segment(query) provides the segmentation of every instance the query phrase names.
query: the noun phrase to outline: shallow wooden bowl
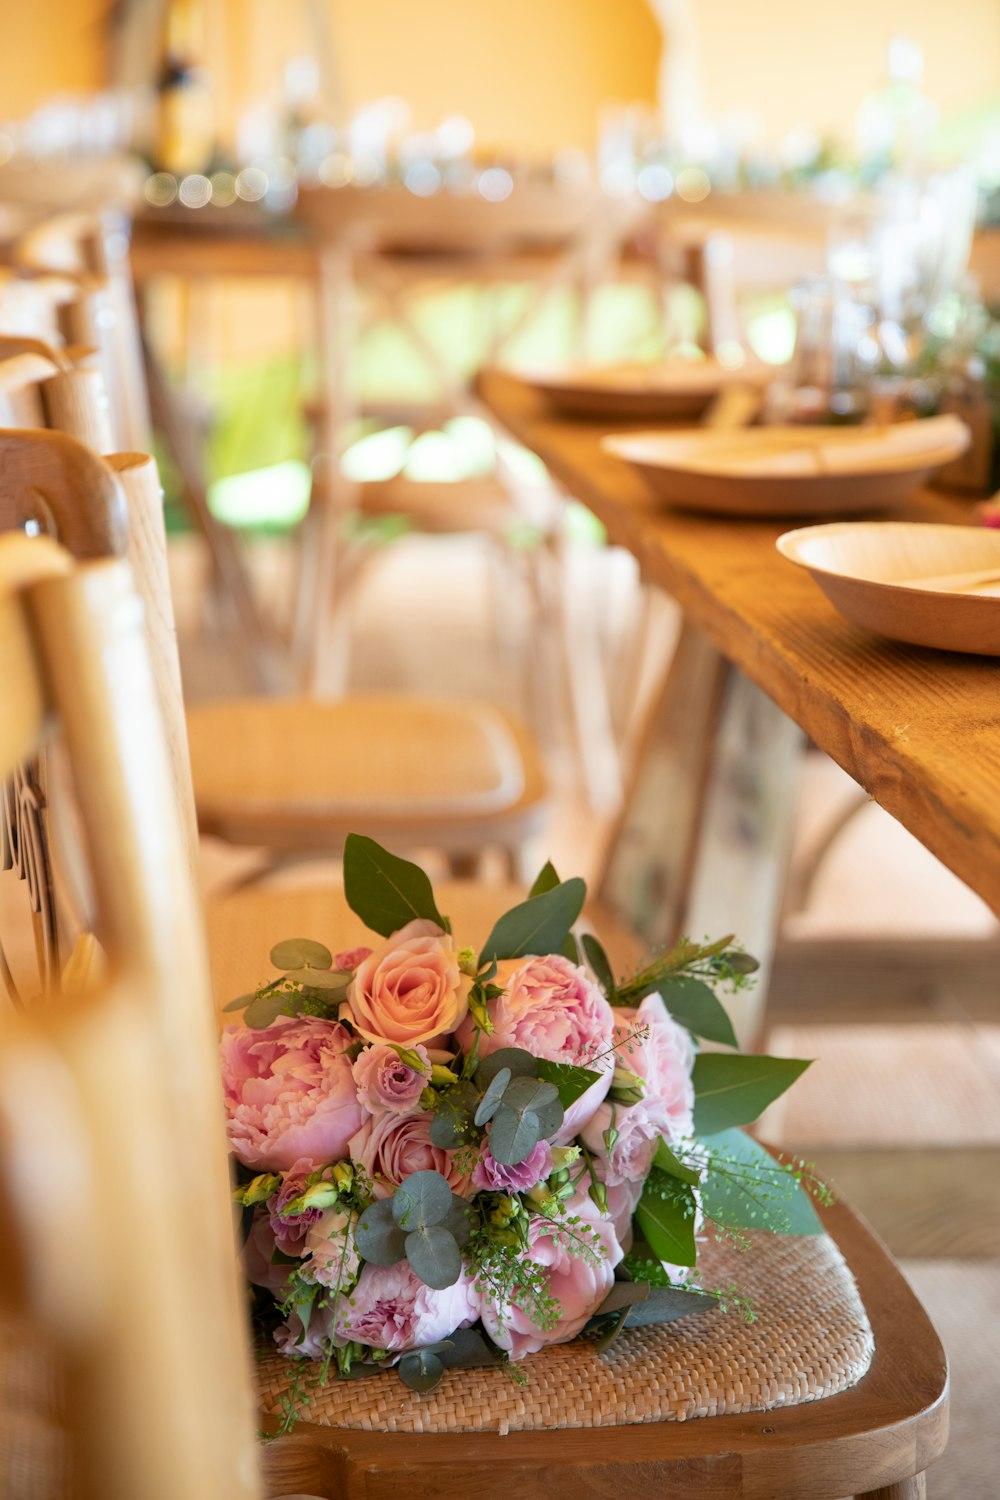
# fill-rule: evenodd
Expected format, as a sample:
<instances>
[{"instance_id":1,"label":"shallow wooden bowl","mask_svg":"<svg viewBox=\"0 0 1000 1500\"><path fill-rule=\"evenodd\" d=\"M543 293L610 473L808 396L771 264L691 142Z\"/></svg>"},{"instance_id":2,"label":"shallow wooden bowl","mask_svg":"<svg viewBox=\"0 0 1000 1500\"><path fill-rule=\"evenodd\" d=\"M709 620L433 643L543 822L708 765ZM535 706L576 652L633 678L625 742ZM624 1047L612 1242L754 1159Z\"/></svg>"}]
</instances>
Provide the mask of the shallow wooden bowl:
<instances>
[{"instance_id":1,"label":"shallow wooden bowl","mask_svg":"<svg viewBox=\"0 0 1000 1500\"><path fill-rule=\"evenodd\" d=\"M1000 655L1000 531L989 528L901 522L845 522L805 528L783 534L776 544L783 556L807 569L836 608L852 623L901 642L982 655ZM969 591L976 587L996 593ZM959 586L965 574L967 588ZM995 572L996 584L987 581Z\"/></svg>"},{"instance_id":2,"label":"shallow wooden bowl","mask_svg":"<svg viewBox=\"0 0 1000 1500\"><path fill-rule=\"evenodd\" d=\"M959 455L969 444L968 428L951 416L909 425L905 440L894 429L779 426L736 431L703 429L681 432L653 432L608 436L602 446L638 469L656 496L674 507L712 513L755 517L832 516L900 507L933 472Z\"/></svg>"},{"instance_id":3,"label":"shallow wooden bowl","mask_svg":"<svg viewBox=\"0 0 1000 1500\"><path fill-rule=\"evenodd\" d=\"M703 414L720 392L735 385L761 387L773 378L773 370L754 366L734 368L712 359L590 367L569 367L543 372L521 372L524 379L537 389L556 412L570 416L649 420L660 418L696 418Z\"/></svg>"}]
</instances>

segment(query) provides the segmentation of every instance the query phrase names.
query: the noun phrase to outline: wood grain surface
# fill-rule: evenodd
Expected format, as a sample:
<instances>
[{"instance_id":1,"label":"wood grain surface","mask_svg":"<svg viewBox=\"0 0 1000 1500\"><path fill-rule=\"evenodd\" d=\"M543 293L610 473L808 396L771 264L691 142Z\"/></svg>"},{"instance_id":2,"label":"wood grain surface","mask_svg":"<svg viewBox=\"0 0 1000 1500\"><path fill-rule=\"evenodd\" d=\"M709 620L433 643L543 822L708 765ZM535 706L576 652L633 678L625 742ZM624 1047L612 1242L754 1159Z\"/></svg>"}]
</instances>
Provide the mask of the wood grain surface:
<instances>
[{"instance_id":1,"label":"wood grain surface","mask_svg":"<svg viewBox=\"0 0 1000 1500\"><path fill-rule=\"evenodd\" d=\"M623 425L560 420L550 415L542 398L523 380L488 371L478 381L479 396L509 431L541 457L557 480L603 522L612 541L635 554L647 580L672 594L695 624L885 808L999 913L1000 907L1000 678L997 661L902 645L867 633L843 621L809 577L777 555L774 543L785 527L772 521L709 518L672 511L652 496L635 470L601 449L600 438L609 430L627 430ZM905 519L960 523L972 521L970 507L925 490L901 513Z\"/></svg>"}]
</instances>

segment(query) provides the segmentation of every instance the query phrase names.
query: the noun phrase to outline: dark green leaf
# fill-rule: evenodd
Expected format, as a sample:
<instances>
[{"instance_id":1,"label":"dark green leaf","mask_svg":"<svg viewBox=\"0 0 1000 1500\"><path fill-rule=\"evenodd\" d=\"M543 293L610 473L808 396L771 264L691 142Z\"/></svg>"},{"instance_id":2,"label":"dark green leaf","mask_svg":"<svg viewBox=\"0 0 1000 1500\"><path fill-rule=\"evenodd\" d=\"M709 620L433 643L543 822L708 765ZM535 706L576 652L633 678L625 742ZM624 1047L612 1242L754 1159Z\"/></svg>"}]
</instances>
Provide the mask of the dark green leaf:
<instances>
[{"instance_id":1,"label":"dark green leaf","mask_svg":"<svg viewBox=\"0 0 1000 1500\"><path fill-rule=\"evenodd\" d=\"M496 1161L508 1165L515 1165L526 1159L534 1148L542 1134L537 1116L531 1110L523 1113L502 1104L491 1125L489 1140L489 1150Z\"/></svg>"},{"instance_id":2,"label":"dark green leaf","mask_svg":"<svg viewBox=\"0 0 1000 1500\"><path fill-rule=\"evenodd\" d=\"M615 1312L646 1300L651 1289L647 1282L616 1280L614 1284L604 1300L596 1310L593 1316L602 1316L609 1313Z\"/></svg>"},{"instance_id":3,"label":"dark green leaf","mask_svg":"<svg viewBox=\"0 0 1000 1500\"><path fill-rule=\"evenodd\" d=\"M491 1079L474 1117L474 1123L478 1126L484 1126L492 1118L500 1104L504 1092L511 1080L512 1075L509 1068L503 1067Z\"/></svg>"},{"instance_id":4,"label":"dark green leaf","mask_svg":"<svg viewBox=\"0 0 1000 1500\"><path fill-rule=\"evenodd\" d=\"M463 1247L471 1236L472 1228L471 1212L469 1203L457 1195L453 1195L451 1208L440 1225L451 1234L459 1248Z\"/></svg>"},{"instance_id":5,"label":"dark green leaf","mask_svg":"<svg viewBox=\"0 0 1000 1500\"><path fill-rule=\"evenodd\" d=\"M614 1317L613 1321L600 1335L594 1342L593 1347L595 1352L602 1353L611 1347L625 1327L629 1311L628 1307L622 1307Z\"/></svg>"},{"instance_id":6,"label":"dark green leaf","mask_svg":"<svg viewBox=\"0 0 1000 1500\"><path fill-rule=\"evenodd\" d=\"M810 1065L809 1061L759 1055L700 1053L695 1061L693 1073L695 1091L694 1128L698 1135L712 1135L735 1126L749 1124L775 1099L781 1095Z\"/></svg>"},{"instance_id":7,"label":"dark green leaf","mask_svg":"<svg viewBox=\"0 0 1000 1500\"><path fill-rule=\"evenodd\" d=\"M703 1188L703 1207L706 1215L721 1225L732 1228L765 1230L775 1233L806 1235L823 1233L823 1227L807 1194L790 1171L785 1170L763 1146L739 1129L733 1129L714 1136L708 1141L711 1157Z\"/></svg>"},{"instance_id":8,"label":"dark green leaf","mask_svg":"<svg viewBox=\"0 0 1000 1500\"><path fill-rule=\"evenodd\" d=\"M582 938L583 949L588 963L605 995L609 998L615 993L615 984L612 969L606 953L599 941L589 933L583 933Z\"/></svg>"},{"instance_id":9,"label":"dark green leaf","mask_svg":"<svg viewBox=\"0 0 1000 1500\"><path fill-rule=\"evenodd\" d=\"M360 1217L356 1225L355 1238L358 1252L365 1260L377 1265L393 1265L405 1257L405 1236L394 1220L392 1199L381 1199L370 1205Z\"/></svg>"},{"instance_id":10,"label":"dark green leaf","mask_svg":"<svg viewBox=\"0 0 1000 1500\"><path fill-rule=\"evenodd\" d=\"M414 1351L403 1356L397 1367L398 1376L408 1388L419 1393L426 1393L434 1389L442 1378L444 1367L437 1354L420 1351Z\"/></svg>"},{"instance_id":11,"label":"dark green leaf","mask_svg":"<svg viewBox=\"0 0 1000 1500\"><path fill-rule=\"evenodd\" d=\"M462 1262L461 1254L455 1240L448 1230L438 1225L418 1229L406 1235L405 1244L406 1258L415 1274L430 1288L441 1291L457 1282L461 1274Z\"/></svg>"},{"instance_id":12,"label":"dark green leaf","mask_svg":"<svg viewBox=\"0 0 1000 1500\"><path fill-rule=\"evenodd\" d=\"M529 955L547 955L559 951L582 908L586 893L585 883L578 877L561 883L553 888L518 905L499 919L483 948L480 961L518 958Z\"/></svg>"},{"instance_id":13,"label":"dark green leaf","mask_svg":"<svg viewBox=\"0 0 1000 1500\"><path fill-rule=\"evenodd\" d=\"M417 918L429 920L444 929L445 922L437 908L429 879L417 865L393 855L369 838L350 833L345 841L344 860L344 882L346 898L351 909L375 932L386 937Z\"/></svg>"},{"instance_id":14,"label":"dark green leaf","mask_svg":"<svg viewBox=\"0 0 1000 1500\"><path fill-rule=\"evenodd\" d=\"M392 1199L392 1217L400 1228L411 1231L439 1224L449 1212L452 1204L452 1190L444 1175L434 1170L422 1170L409 1175L397 1189Z\"/></svg>"},{"instance_id":15,"label":"dark green leaf","mask_svg":"<svg viewBox=\"0 0 1000 1500\"><path fill-rule=\"evenodd\" d=\"M494 1077L503 1069L508 1069L513 1077L538 1077L536 1070L538 1061L530 1052L520 1048L500 1048L483 1058L476 1073L476 1082L479 1087L485 1090Z\"/></svg>"},{"instance_id":16,"label":"dark green leaf","mask_svg":"<svg viewBox=\"0 0 1000 1500\"><path fill-rule=\"evenodd\" d=\"M275 968L283 970L292 970L305 966L328 971L332 963L332 954L323 944L307 939L298 938L281 941L270 950L270 959Z\"/></svg>"},{"instance_id":17,"label":"dark green leaf","mask_svg":"<svg viewBox=\"0 0 1000 1500\"><path fill-rule=\"evenodd\" d=\"M562 1107L566 1110L585 1093L592 1084L598 1081L601 1075L596 1071L577 1065L557 1063L544 1059L536 1059L535 1066L537 1076L555 1085Z\"/></svg>"},{"instance_id":18,"label":"dark green leaf","mask_svg":"<svg viewBox=\"0 0 1000 1500\"><path fill-rule=\"evenodd\" d=\"M529 899L539 896L558 886L561 882L551 861L546 861L531 887L529 893Z\"/></svg>"},{"instance_id":19,"label":"dark green leaf","mask_svg":"<svg viewBox=\"0 0 1000 1500\"><path fill-rule=\"evenodd\" d=\"M691 1289L651 1286L649 1297L642 1303L629 1308L626 1320L626 1328L635 1328L663 1324L694 1313L704 1311L716 1305L716 1299L710 1294Z\"/></svg>"},{"instance_id":20,"label":"dark green leaf","mask_svg":"<svg viewBox=\"0 0 1000 1500\"><path fill-rule=\"evenodd\" d=\"M525 1113L530 1111L537 1119L542 1134L547 1136L555 1132L563 1122L564 1114L556 1086L549 1082L525 1078L515 1078L508 1086L503 1095L503 1106Z\"/></svg>"},{"instance_id":21,"label":"dark green leaf","mask_svg":"<svg viewBox=\"0 0 1000 1500\"><path fill-rule=\"evenodd\" d=\"M449 1347L440 1354L441 1362L448 1368L470 1368L503 1363L504 1355L502 1351L475 1328L457 1329L448 1340Z\"/></svg>"},{"instance_id":22,"label":"dark green leaf","mask_svg":"<svg viewBox=\"0 0 1000 1500\"><path fill-rule=\"evenodd\" d=\"M674 1265L692 1266L697 1262L694 1232L695 1216L695 1201L692 1189L658 1172L654 1169L648 1178L634 1216L637 1224L657 1259Z\"/></svg>"},{"instance_id":23,"label":"dark green leaf","mask_svg":"<svg viewBox=\"0 0 1000 1500\"><path fill-rule=\"evenodd\" d=\"M664 1140L661 1136L654 1159L654 1166L685 1183L696 1185L701 1180L698 1172L688 1167L682 1162L678 1158Z\"/></svg>"},{"instance_id":24,"label":"dark green leaf","mask_svg":"<svg viewBox=\"0 0 1000 1500\"><path fill-rule=\"evenodd\" d=\"M292 997L279 991L271 991L270 993L258 995L249 1004L244 1014L245 1025L254 1029L264 1029L281 1013Z\"/></svg>"},{"instance_id":25,"label":"dark green leaf","mask_svg":"<svg viewBox=\"0 0 1000 1500\"><path fill-rule=\"evenodd\" d=\"M656 987L672 1017L694 1035L730 1047L737 1047L738 1043L730 1018L712 989L701 980L683 975L668 975L658 982Z\"/></svg>"},{"instance_id":26,"label":"dark green leaf","mask_svg":"<svg viewBox=\"0 0 1000 1500\"><path fill-rule=\"evenodd\" d=\"M579 946L575 937L571 931L567 936L560 950L560 954L570 962L578 966L581 962Z\"/></svg>"}]
</instances>

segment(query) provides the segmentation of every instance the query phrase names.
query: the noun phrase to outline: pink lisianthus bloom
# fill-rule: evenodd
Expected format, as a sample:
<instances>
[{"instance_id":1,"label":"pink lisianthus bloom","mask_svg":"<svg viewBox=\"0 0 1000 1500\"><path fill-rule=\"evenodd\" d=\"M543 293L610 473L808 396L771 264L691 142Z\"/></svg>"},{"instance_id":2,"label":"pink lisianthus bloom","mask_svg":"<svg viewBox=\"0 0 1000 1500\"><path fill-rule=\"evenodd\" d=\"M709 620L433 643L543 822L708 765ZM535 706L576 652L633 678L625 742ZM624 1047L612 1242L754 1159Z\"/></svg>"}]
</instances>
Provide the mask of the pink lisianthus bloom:
<instances>
[{"instance_id":1,"label":"pink lisianthus bloom","mask_svg":"<svg viewBox=\"0 0 1000 1500\"><path fill-rule=\"evenodd\" d=\"M645 1093L640 1106L669 1141L678 1142L693 1135L694 1090L692 1076L695 1054L689 1033L672 1018L661 996L655 993L645 997L636 1010L623 1009L616 1013L615 1039L623 1043L616 1054L618 1063L644 1079Z\"/></svg>"},{"instance_id":2,"label":"pink lisianthus bloom","mask_svg":"<svg viewBox=\"0 0 1000 1500\"><path fill-rule=\"evenodd\" d=\"M604 1300L614 1283L614 1270L623 1253L610 1218L602 1214L588 1198L574 1200L561 1230L550 1219L531 1218L526 1259L546 1269L549 1293L558 1303L561 1311L553 1327L538 1328L528 1312L513 1304L500 1308L489 1292L483 1295L481 1318L491 1340L517 1360L549 1344L565 1342L575 1337ZM579 1252L583 1238L588 1249L573 1255L567 1247L571 1242Z\"/></svg>"},{"instance_id":3,"label":"pink lisianthus bloom","mask_svg":"<svg viewBox=\"0 0 1000 1500\"><path fill-rule=\"evenodd\" d=\"M552 1151L547 1141L541 1139L524 1160L514 1165L498 1163L489 1151L488 1144L474 1166L471 1176L472 1187L478 1191L523 1192L549 1176L552 1169Z\"/></svg>"},{"instance_id":4,"label":"pink lisianthus bloom","mask_svg":"<svg viewBox=\"0 0 1000 1500\"><path fill-rule=\"evenodd\" d=\"M599 988L583 969L559 954L500 965L496 982L505 985L505 993L492 1003L489 1011L495 1028L491 1035L480 1034L480 1055L484 1057L501 1048L518 1047L549 1061L592 1067L601 1076L567 1109L562 1126L552 1138L553 1145L568 1144L601 1103L610 1088L614 1062L610 1052L614 1027L614 1012ZM472 1042L466 1025L462 1038L464 1045Z\"/></svg>"},{"instance_id":5,"label":"pink lisianthus bloom","mask_svg":"<svg viewBox=\"0 0 1000 1500\"><path fill-rule=\"evenodd\" d=\"M343 1053L351 1038L341 1024L316 1017L278 1017L263 1029L233 1029L223 1034L221 1046L224 1093L230 1147L241 1162L258 1171L289 1171L307 1162L313 1169L346 1157L349 1138L357 1131L365 1115L358 1101L350 1061Z\"/></svg>"},{"instance_id":6,"label":"pink lisianthus bloom","mask_svg":"<svg viewBox=\"0 0 1000 1500\"><path fill-rule=\"evenodd\" d=\"M426 1048L419 1044L412 1049L424 1063L423 1071L418 1071L402 1061L394 1048L377 1042L359 1054L353 1065L353 1075L361 1104L373 1115L388 1113L398 1115L409 1114L419 1108L420 1096L431 1075L431 1061Z\"/></svg>"},{"instance_id":7,"label":"pink lisianthus bloom","mask_svg":"<svg viewBox=\"0 0 1000 1500\"><path fill-rule=\"evenodd\" d=\"M309 1227L304 1239L302 1275L308 1279L317 1282L335 1292L348 1291L358 1275L360 1259L355 1242L354 1233L358 1215L335 1206L321 1213Z\"/></svg>"},{"instance_id":8,"label":"pink lisianthus bloom","mask_svg":"<svg viewBox=\"0 0 1000 1500\"><path fill-rule=\"evenodd\" d=\"M367 1118L349 1144L351 1159L362 1166L371 1181L374 1197L388 1197L405 1178L418 1171L435 1170L445 1177L454 1192L467 1197L473 1192L468 1175L463 1175L455 1164L455 1153L432 1144L429 1133L433 1115L429 1110L404 1116L388 1114Z\"/></svg>"},{"instance_id":9,"label":"pink lisianthus bloom","mask_svg":"<svg viewBox=\"0 0 1000 1500\"><path fill-rule=\"evenodd\" d=\"M343 1344L350 1340L399 1353L438 1342L457 1329L472 1325L480 1315L480 1299L469 1276L464 1271L455 1284L442 1290L427 1288L404 1261L391 1266L365 1265L355 1288L347 1298L338 1298L333 1318L336 1341Z\"/></svg>"},{"instance_id":10,"label":"pink lisianthus bloom","mask_svg":"<svg viewBox=\"0 0 1000 1500\"><path fill-rule=\"evenodd\" d=\"M357 1031L369 1041L395 1043L408 1047L445 1038L456 1029L467 1013L467 999L471 981L460 973L457 956L449 935L430 920L416 919L389 937L384 944L361 962L348 989L348 1005Z\"/></svg>"},{"instance_id":11,"label":"pink lisianthus bloom","mask_svg":"<svg viewBox=\"0 0 1000 1500\"><path fill-rule=\"evenodd\" d=\"M308 1176L314 1169L312 1163L305 1159L300 1159L286 1172L279 1192L266 1201L272 1230L279 1249L285 1254L296 1255L304 1253L302 1249L309 1227L321 1217L321 1210L313 1208L291 1215L286 1214L287 1207L306 1190Z\"/></svg>"}]
</instances>

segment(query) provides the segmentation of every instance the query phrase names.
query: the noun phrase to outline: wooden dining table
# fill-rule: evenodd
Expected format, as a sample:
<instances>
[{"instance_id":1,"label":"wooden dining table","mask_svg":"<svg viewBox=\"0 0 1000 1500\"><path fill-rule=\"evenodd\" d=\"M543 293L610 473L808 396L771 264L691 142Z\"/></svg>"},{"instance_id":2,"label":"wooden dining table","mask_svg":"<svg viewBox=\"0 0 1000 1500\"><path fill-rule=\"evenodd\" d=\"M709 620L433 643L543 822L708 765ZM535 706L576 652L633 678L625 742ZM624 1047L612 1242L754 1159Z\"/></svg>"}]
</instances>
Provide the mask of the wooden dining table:
<instances>
[{"instance_id":1,"label":"wooden dining table","mask_svg":"<svg viewBox=\"0 0 1000 1500\"><path fill-rule=\"evenodd\" d=\"M906 646L868 633L841 617L808 575L776 552L777 537L800 522L713 516L675 510L654 497L636 470L601 446L604 434L644 425L557 416L535 386L506 372L485 371L478 381L478 395L503 427L541 458L559 485L601 520L611 541L634 554L646 582L666 591L682 608L684 625L670 675L633 778L631 797L614 840L602 894L652 939L668 940L678 930L702 932L733 925L767 957L773 946L795 799L795 769L804 736L833 758L862 788L1000 914L1000 677L995 659ZM975 519L970 504L924 488L895 518L968 524ZM649 931L649 912L667 910L673 931ZM746 1038L760 1025L760 996L743 1018Z\"/></svg>"}]
</instances>

